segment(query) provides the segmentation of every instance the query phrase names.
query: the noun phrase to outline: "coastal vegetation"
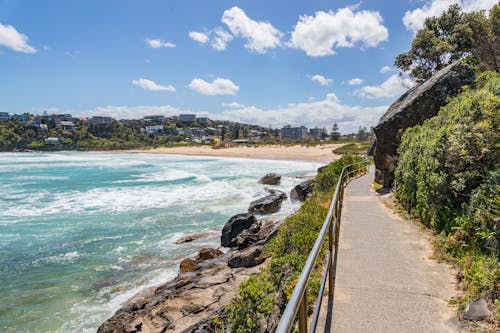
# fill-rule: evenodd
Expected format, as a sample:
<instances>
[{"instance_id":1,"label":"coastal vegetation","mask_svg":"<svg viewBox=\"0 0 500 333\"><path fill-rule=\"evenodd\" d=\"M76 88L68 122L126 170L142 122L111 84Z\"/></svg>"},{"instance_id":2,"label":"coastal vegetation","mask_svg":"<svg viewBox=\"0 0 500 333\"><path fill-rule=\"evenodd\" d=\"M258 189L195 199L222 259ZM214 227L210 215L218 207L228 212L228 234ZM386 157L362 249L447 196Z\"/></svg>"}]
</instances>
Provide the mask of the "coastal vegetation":
<instances>
[{"instance_id":1,"label":"coastal vegetation","mask_svg":"<svg viewBox=\"0 0 500 333\"><path fill-rule=\"evenodd\" d=\"M261 274L253 276L241 284L237 297L227 306L224 318L217 318L216 322L221 328L225 327L230 328L232 332L265 332L285 307L297 280L315 241L326 216L333 192L342 168L350 164L362 161L362 157L349 155L345 155L340 159L331 163L325 168L319 171L313 193L304 203L298 212L288 217L280 226L276 236L264 247L264 254L268 259L266 266L262 270ZM319 290L320 276L323 267L322 263L325 258L326 248L325 244L308 285L308 294L313 298Z\"/></svg>"},{"instance_id":2,"label":"coastal vegetation","mask_svg":"<svg viewBox=\"0 0 500 333\"><path fill-rule=\"evenodd\" d=\"M406 131L402 138L402 142L398 150L398 164L395 175L396 197L411 214L437 233L436 249L460 269L459 280L464 293L457 301L460 309L478 297L483 297L489 301L495 312L496 320L500 320L500 171L499 165L500 155L500 76L497 72L489 71L478 75L474 86L466 88L464 92L451 100L439 111L438 115Z\"/></svg>"}]
</instances>

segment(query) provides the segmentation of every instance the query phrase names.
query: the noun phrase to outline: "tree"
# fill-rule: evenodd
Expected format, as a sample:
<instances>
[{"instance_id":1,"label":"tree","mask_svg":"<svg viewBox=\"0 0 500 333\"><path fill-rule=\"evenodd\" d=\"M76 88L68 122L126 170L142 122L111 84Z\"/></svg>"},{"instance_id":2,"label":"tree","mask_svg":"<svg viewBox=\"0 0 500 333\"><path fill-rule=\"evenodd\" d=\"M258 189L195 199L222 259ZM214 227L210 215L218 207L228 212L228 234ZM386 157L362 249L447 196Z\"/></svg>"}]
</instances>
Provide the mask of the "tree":
<instances>
[{"instance_id":1,"label":"tree","mask_svg":"<svg viewBox=\"0 0 500 333\"><path fill-rule=\"evenodd\" d=\"M338 131L338 127L337 123L334 123L332 127L332 130L331 135L330 135L332 140L335 141L339 140L340 136L340 132Z\"/></svg>"},{"instance_id":2,"label":"tree","mask_svg":"<svg viewBox=\"0 0 500 333\"><path fill-rule=\"evenodd\" d=\"M418 82L422 82L426 80L438 71L454 61L470 56L480 70L499 70L499 62L500 52L499 45L500 5L496 4L490 11L488 18L484 11L468 13L464 13L459 5L453 4L441 16L427 18L422 29L418 31L408 52L398 55L394 64L403 71L409 71L411 76Z\"/></svg>"}]
</instances>

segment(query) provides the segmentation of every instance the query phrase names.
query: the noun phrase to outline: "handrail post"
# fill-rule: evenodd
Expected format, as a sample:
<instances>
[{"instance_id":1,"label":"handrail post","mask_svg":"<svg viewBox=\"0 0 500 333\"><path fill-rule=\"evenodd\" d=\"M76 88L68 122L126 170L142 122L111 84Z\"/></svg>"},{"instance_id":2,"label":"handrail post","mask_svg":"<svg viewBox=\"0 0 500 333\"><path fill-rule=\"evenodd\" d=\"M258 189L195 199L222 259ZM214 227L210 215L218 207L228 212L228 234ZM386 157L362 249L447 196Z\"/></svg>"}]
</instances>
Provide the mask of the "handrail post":
<instances>
[{"instance_id":1,"label":"handrail post","mask_svg":"<svg viewBox=\"0 0 500 333\"><path fill-rule=\"evenodd\" d=\"M307 289L305 289L304 292L298 311L299 321L299 333L307 333Z\"/></svg>"},{"instance_id":2,"label":"handrail post","mask_svg":"<svg viewBox=\"0 0 500 333\"><path fill-rule=\"evenodd\" d=\"M336 216L336 211L334 215L330 222L328 234L328 250L331 257L333 258L333 244L334 240L333 229L333 223L335 223L337 219ZM329 295L333 295L333 261L330 261L328 269L328 275L329 287L328 291Z\"/></svg>"}]
</instances>

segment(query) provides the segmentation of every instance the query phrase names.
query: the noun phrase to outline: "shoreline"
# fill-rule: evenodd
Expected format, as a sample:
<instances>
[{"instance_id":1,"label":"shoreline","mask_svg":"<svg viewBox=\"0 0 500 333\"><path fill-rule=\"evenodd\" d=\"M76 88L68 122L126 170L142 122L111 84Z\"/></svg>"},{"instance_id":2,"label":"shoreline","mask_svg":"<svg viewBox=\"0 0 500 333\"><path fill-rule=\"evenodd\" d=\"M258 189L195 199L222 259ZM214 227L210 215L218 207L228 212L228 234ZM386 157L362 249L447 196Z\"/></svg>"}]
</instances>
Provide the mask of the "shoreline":
<instances>
[{"instance_id":1,"label":"shoreline","mask_svg":"<svg viewBox=\"0 0 500 333\"><path fill-rule=\"evenodd\" d=\"M198 146L176 147L162 148L125 150L113 151L104 151L111 153L157 154L195 156L221 157L232 158L242 158L257 159L276 160L301 161L323 163L329 163L340 158L342 155L333 153L334 150L345 144L325 144L327 145L307 146L296 145L292 146L274 145L254 147L237 147L214 149L209 146Z\"/></svg>"}]
</instances>

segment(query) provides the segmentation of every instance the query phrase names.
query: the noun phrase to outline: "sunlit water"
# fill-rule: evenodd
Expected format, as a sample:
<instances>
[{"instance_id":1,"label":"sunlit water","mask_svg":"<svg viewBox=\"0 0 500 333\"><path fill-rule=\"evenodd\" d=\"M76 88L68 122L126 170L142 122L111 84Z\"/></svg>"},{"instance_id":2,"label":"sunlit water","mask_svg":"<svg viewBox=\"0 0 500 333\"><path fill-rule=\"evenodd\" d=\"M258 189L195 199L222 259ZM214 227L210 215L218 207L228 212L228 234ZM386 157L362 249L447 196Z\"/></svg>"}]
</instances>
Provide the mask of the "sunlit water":
<instances>
[{"instance_id":1,"label":"sunlit water","mask_svg":"<svg viewBox=\"0 0 500 333\"><path fill-rule=\"evenodd\" d=\"M276 188L288 191L301 180L295 176L313 174L319 164L302 162L136 154L67 153L0 154L0 327L2 332L94 332L101 322L113 314L121 304L144 287L167 281L176 276L179 259L194 254L201 246L218 246L221 226L233 215L247 210L249 202L265 194L265 188L256 181L269 171L283 174L282 184ZM199 241L179 245L174 243L179 236L209 229L211 236ZM288 200L277 215L284 216L296 210L297 206Z\"/></svg>"}]
</instances>

